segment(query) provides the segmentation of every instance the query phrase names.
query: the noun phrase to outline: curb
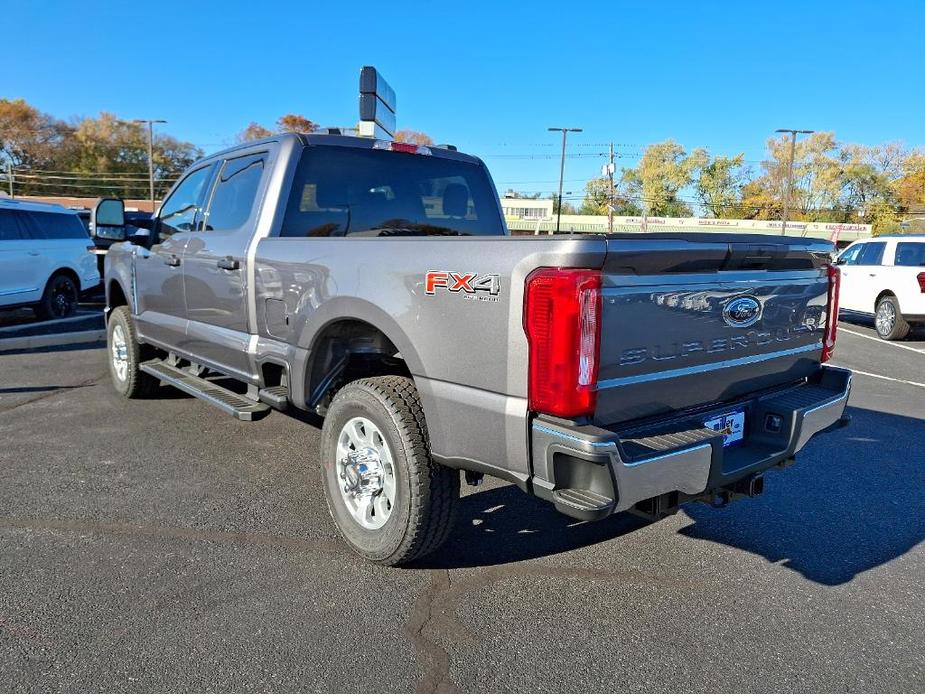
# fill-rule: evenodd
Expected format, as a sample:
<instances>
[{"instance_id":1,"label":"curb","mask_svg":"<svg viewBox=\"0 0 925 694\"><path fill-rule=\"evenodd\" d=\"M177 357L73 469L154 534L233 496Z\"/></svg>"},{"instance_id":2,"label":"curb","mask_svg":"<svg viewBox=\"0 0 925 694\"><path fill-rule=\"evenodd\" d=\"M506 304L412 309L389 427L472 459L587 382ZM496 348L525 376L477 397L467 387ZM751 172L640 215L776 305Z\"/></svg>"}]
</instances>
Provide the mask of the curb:
<instances>
[{"instance_id":1,"label":"curb","mask_svg":"<svg viewBox=\"0 0 925 694\"><path fill-rule=\"evenodd\" d=\"M42 328L54 325L60 325L84 321L97 317L102 317L102 312L94 311L79 311L76 315L70 317L29 323L0 326L0 335L29 329L30 328Z\"/></svg>"},{"instance_id":2,"label":"curb","mask_svg":"<svg viewBox=\"0 0 925 694\"><path fill-rule=\"evenodd\" d=\"M107 331L103 329L85 331L13 338L0 339L0 352L30 350L48 347L99 342L105 340Z\"/></svg>"}]
</instances>

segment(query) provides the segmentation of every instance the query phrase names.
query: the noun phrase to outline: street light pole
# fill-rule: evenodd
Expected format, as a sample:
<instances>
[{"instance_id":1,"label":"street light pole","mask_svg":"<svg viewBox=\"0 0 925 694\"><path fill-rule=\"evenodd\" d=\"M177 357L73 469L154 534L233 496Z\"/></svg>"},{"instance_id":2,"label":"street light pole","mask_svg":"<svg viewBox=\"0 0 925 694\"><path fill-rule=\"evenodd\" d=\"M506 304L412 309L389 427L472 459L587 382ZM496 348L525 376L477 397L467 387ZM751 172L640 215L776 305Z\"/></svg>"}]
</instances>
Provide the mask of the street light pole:
<instances>
[{"instance_id":1,"label":"street light pole","mask_svg":"<svg viewBox=\"0 0 925 694\"><path fill-rule=\"evenodd\" d=\"M790 203L792 187L792 181L796 142L797 134L811 134L815 131L808 130L782 129L778 129L774 132L781 133L787 133L791 134L791 139L787 178L782 223L782 235L786 235L786 227L789 214Z\"/></svg>"},{"instance_id":2,"label":"street light pole","mask_svg":"<svg viewBox=\"0 0 925 694\"><path fill-rule=\"evenodd\" d=\"M138 124L147 124L148 128L148 152L149 184L151 209L152 215L154 212L155 201L154 186L153 148L153 124L159 124L166 123L166 120L156 119L135 119L131 122Z\"/></svg>"},{"instance_id":3,"label":"street light pole","mask_svg":"<svg viewBox=\"0 0 925 694\"><path fill-rule=\"evenodd\" d=\"M549 127L547 131L562 132L562 145L560 165L559 200L556 228L556 234L560 229L560 225L563 200L564 165L565 161L567 134L569 132L582 132L582 128L561 128Z\"/></svg>"}]
</instances>

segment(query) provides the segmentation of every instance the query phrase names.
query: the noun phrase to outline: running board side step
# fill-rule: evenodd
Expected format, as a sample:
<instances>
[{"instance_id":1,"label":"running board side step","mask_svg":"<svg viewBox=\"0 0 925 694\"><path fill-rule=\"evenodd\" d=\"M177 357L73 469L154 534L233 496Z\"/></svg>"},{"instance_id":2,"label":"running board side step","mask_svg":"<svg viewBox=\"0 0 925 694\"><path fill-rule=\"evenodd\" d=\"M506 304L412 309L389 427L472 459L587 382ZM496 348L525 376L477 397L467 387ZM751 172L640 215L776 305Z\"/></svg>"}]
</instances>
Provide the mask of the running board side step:
<instances>
[{"instance_id":1,"label":"running board side step","mask_svg":"<svg viewBox=\"0 0 925 694\"><path fill-rule=\"evenodd\" d=\"M289 405L289 391L288 386L284 385L264 387L258 391L258 399L262 402L277 410L286 410Z\"/></svg>"},{"instance_id":2,"label":"running board side step","mask_svg":"<svg viewBox=\"0 0 925 694\"><path fill-rule=\"evenodd\" d=\"M152 360L139 364L140 370L162 381L206 402L243 421L252 421L260 418L269 412L269 408L266 404L256 401L171 365L162 360Z\"/></svg>"}]
</instances>

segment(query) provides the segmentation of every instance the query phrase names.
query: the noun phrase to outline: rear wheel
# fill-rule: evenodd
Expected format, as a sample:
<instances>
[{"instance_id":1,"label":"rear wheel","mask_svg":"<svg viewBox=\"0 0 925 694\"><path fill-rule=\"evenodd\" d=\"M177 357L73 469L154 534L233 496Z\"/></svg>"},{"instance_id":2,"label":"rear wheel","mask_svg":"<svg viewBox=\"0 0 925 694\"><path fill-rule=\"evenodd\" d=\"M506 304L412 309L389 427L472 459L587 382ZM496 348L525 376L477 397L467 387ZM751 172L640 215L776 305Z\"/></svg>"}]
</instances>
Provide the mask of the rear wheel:
<instances>
[{"instance_id":1,"label":"rear wheel","mask_svg":"<svg viewBox=\"0 0 925 694\"><path fill-rule=\"evenodd\" d=\"M148 356L148 347L139 344L130 312L126 306L121 306L114 309L110 315L107 327L107 347L111 377L115 389L125 398L138 398L153 394L159 385L159 381L139 368L142 361Z\"/></svg>"},{"instance_id":2,"label":"rear wheel","mask_svg":"<svg viewBox=\"0 0 925 694\"><path fill-rule=\"evenodd\" d=\"M47 284L40 303L36 308L36 313L41 320L51 320L69 317L75 313L78 305L79 294L77 285L71 277L65 274L56 274L50 278Z\"/></svg>"},{"instance_id":3,"label":"rear wheel","mask_svg":"<svg viewBox=\"0 0 925 694\"><path fill-rule=\"evenodd\" d=\"M895 296L888 295L881 298L877 305L875 315L875 325L878 335L884 340L897 340L905 338L910 331L910 326L901 314L898 301Z\"/></svg>"},{"instance_id":4,"label":"rear wheel","mask_svg":"<svg viewBox=\"0 0 925 694\"><path fill-rule=\"evenodd\" d=\"M386 376L359 380L346 385L337 394L325 418L322 433L322 470L325 495L332 516L345 540L359 554L372 561L387 565L403 564L434 551L445 541L451 529L459 492L459 473L432 461L422 405L413 382L407 377Z\"/></svg>"}]
</instances>

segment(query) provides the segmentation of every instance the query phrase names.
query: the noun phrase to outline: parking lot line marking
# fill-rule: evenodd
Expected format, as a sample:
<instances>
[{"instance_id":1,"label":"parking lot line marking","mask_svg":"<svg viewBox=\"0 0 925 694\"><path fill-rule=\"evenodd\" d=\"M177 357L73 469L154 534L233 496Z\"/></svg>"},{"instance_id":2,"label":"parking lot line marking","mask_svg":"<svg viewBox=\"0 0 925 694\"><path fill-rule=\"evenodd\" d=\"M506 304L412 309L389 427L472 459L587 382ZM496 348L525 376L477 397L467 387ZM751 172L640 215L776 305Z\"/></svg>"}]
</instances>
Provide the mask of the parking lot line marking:
<instances>
[{"instance_id":1,"label":"parking lot line marking","mask_svg":"<svg viewBox=\"0 0 925 694\"><path fill-rule=\"evenodd\" d=\"M891 346L904 349L921 354L925 354L925 351L906 345L899 344L885 340L866 334L839 327L838 332L844 332L861 337L879 342Z\"/></svg>"},{"instance_id":2,"label":"parking lot line marking","mask_svg":"<svg viewBox=\"0 0 925 694\"><path fill-rule=\"evenodd\" d=\"M872 373L859 370L847 366L841 365L841 368L849 369L852 373L884 380L891 381L923 388L925 388L925 383L916 382Z\"/></svg>"}]
</instances>

